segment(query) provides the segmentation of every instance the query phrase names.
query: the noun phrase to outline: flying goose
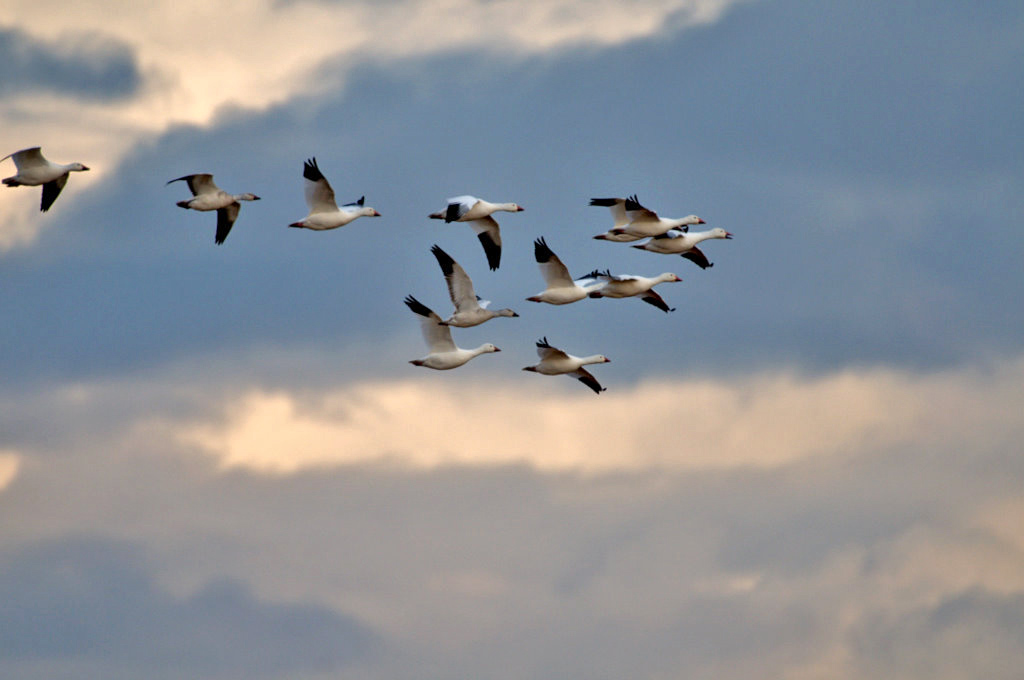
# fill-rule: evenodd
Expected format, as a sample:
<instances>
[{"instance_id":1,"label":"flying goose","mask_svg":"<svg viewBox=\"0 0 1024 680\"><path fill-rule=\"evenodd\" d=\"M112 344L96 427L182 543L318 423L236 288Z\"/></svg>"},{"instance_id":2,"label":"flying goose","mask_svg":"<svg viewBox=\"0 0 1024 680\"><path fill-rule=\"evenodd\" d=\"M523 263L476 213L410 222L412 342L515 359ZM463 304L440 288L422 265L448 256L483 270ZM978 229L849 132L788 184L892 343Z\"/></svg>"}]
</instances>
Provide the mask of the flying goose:
<instances>
[{"instance_id":1,"label":"flying goose","mask_svg":"<svg viewBox=\"0 0 1024 680\"><path fill-rule=\"evenodd\" d=\"M578 279L573 280L566 267L549 247L543 237L535 240L534 245L536 261L547 285L546 289L537 295L526 298L528 301L541 302L557 305L568 304L585 298L588 294L604 285L605 281L599 278L596 270Z\"/></svg>"},{"instance_id":2,"label":"flying goose","mask_svg":"<svg viewBox=\"0 0 1024 680\"><path fill-rule=\"evenodd\" d=\"M613 228L606 234L598 235L593 238L600 240L623 240L619 238L609 238L609 236L620 237L624 235L635 236L639 238L656 236L664 233L671 229L681 229L696 224L705 224L704 220L694 214L682 218L672 219L659 217L657 213L642 206L635 195L625 200L624 209L630 221L626 226Z\"/></svg>"},{"instance_id":3,"label":"flying goose","mask_svg":"<svg viewBox=\"0 0 1024 680\"><path fill-rule=\"evenodd\" d=\"M491 343L486 343L474 349L459 349L452 340L450 328L442 322L439 316L412 296L410 295L405 298L404 302L412 311L420 316L422 333L430 351L424 358L409 361L411 364L438 370L449 370L461 366L480 354L501 351Z\"/></svg>"},{"instance_id":4,"label":"flying goose","mask_svg":"<svg viewBox=\"0 0 1024 680\"><path fill-rule=\"evenodd\" d=\"M663 273L656 277L651 278L632 275L611 275L606 271L597 275L606 283L588 294L591 298L605 297L614 298L639 297L644 301L666 312L675 311L675 308L670 308L660 295L653 290L653 286L665 282L678 282L683 280L673 273Z\"/></svg>"},{"instance_id":5,"label":"flying goose","mask_svg":"<svg viewBox=\"0 0 1024 680\"><path fill-rule=\"evenodd\" d=\"M517 313L510 309L488 310L489 301L480 299L475 293L471 279L460 265L435 243L431 250L443 272L455 311L451 317L442 323L446 325L460 327L473 327L497 316L510 317L519 317Z\"/></svg>"},{"instance_id":6,"label":"flying goose","mask_svg":"<svg viewBox=\"0 0 1024 680\"><path fill-rule=\"evenodd\" d=\"M495 270L500 266L501 248L501 241L499 225L491 215L498 211L519 212L525 209L514 203L491 203L470 195L463 195L447 199L447 209L428 215L432 219L442 219L447 223L454 222L469 222L482 244L491 270Z\"/></svg>"},{"instance_id":7,"label":"flying goose","mask_svg":"<svg viewBox=\"0 0 1024 680\"><path fill-rule=\"evenodd\" d=\"M599 354L581 357L571 355L550 345L546 337L536 342L537 352L541 360L537 365L525 367L521 370L534 372L546 375L569 375L577 379L598 394L604 390L598 382L583 366L589 364L604 363L611 362L608 358Z\"/></svg>"},{"instance_id":8,"label":"flying goose","mask_svg":"<svg viewBox=\"0 0 1024 680\"><path fill-rule=\"evenodd\" d=\"M63 189L68 179L69 172L88 171L89 167L77 162L64 165L50 162L41 153L41 147L32 147L15 152L4 157L0 162L12 157L18 173L1 181L7 187L42 185L40 211L48 211Z\"/></svg>"},{"instance_id":9,"label":"flying goose","mask_svg":"<svg viewBox=\"0 0 1024 680\"><path fill-rule=\"evenodd\" d=\"M380 213L373 208L364 205L365 196L354 202L345 204L339 208L336 203L334 191L320 170L314 156L304 162L303 170L305 199L309 207L310 213L300 221L289 224L290 227L303 228L314 230L328 230L344 226L362 216L379 217Z\"/></svg>"},{"instance_id":10,"label":"flying goose","mask_svg":"<svg viewBox=\"0 0 1024 680\"><path fill-rule=\"evenodd\" d=\"M260 197L250 193L245 193L233 195L222 190L214 183L212 174L206 173L199 173L184 176L168 181L167 184L178 181L185 181L193 195L193 199L177 202L178 206L185 209L191 209L199 211L217 211L217 227L215 237L215 243L219 245L223 243L237 218L240 208L239 200L252 201L260 200Z\"/></svg>"},{"instance_id":11,"label":"flying goose","mask_svg":"<svg viewBox=\"0 0 1024 680\"><path fill-rule=\"evenodd\" d=\"M656 236L643 244L639 244L632 247L657 253L666 254L678 254L696 264L704 270L714 266L696 244L709 239L732 239L733 235L724 229L717 227L708 231L683 233L677 230L671 230L662 235Z\"/></svg>"}]
</instances>

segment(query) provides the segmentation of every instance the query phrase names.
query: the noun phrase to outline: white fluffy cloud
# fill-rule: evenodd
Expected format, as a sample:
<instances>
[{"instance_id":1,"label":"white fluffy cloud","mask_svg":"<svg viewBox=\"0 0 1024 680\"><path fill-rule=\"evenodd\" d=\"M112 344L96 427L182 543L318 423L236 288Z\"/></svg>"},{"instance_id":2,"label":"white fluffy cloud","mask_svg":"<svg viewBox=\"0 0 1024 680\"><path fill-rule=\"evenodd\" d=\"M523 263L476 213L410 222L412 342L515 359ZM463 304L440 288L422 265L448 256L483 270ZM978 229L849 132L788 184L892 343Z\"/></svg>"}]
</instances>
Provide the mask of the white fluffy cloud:
<instances>
[{"instance_id":1,"label":"white fluffy cloud","mask_svg":"<svg viewBox=\"0 0 1024 680\"><path fill-rule=\"evenodd\" d=\"M911 442L965 447L981 438L1021 434L1024 403L1018 388L1024 377L1024 362L1016 361L994 373L967 371L917 375L888 370L854 371L808 378L786 373L727 379L649 383L596 396L583 389L569 395L543 384L527 389L449 382L441 375L415 380L347 385L313 397L252 389L238 396L228 420L184 426L179 436L209 451L226 467L238 466L266 472L289 473L309 467L387 461L419 467L453 464L527 464L543 471L574 470L588 473L659 468L723 468L739 466L772 467L808 458L890 449Z\"/></svg>"}]
</instances>

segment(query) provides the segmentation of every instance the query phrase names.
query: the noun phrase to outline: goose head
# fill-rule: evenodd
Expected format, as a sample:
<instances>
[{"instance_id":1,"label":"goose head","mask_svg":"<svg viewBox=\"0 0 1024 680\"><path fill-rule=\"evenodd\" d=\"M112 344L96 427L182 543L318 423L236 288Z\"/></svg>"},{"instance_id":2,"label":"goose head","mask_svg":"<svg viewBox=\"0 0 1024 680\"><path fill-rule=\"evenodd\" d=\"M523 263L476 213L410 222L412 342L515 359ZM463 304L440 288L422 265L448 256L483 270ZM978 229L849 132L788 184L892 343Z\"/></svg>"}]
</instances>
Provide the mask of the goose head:
<instances>
[{"instance_id":1,"label":"goose head","mask_svg":"<svg viewBox=\"0 0 1024 680\"><path fill-rule=\"evenodd\" d=\"M74 162L69 165L68 168L69 171L88 171L91 169L80 162Z\"/></svg>"},{"instance_id":2,"label":"goose head","mask_svg":"<svg viewBox=\"0 0 1024 680\"><path fill-rule=\"evenodd\" d=\"M243 193L235 196L234 198L237 200L254 201L261 200L260 197L255 195L251 193Z\"/></svg>"}]
</instances>

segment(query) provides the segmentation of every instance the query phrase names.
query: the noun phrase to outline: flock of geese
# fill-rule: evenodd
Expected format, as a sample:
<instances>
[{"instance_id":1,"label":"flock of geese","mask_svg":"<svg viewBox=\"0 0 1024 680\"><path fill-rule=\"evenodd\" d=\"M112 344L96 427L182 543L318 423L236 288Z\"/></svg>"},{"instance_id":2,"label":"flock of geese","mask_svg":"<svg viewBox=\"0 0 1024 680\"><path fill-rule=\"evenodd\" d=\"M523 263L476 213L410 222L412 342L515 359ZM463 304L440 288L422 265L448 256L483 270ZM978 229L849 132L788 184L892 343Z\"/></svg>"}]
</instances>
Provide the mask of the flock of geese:
<instances>
[{"instance_id":1,"label":"flock of geese","mask_svg":"<svg viewBox=\"0 0 1024 680\"><path fill-rule=\"evenodd\" d=\"M473 327L497 317L519 317L512 309L489 310L489 302L476 295L472 281L462 266L436 244L431 249L443 273L455 312L445 320L410 294L403 302L418 316L429 353L409 363L437 370L452 370L483 354L501 351L489 342L472 349L459 348L452 339L451 327ZM614 221L611 229L592 238L615 242L647 241L632 247L656 253L681 255L703 269L714 266L697 245L708 239L732 239L732 234L721 228L691 233L688 227L706 222L695 215L675 219L665 218L641 205L636 195L625 198L593 198L589 205L608 208ZM542 237L534 241L535 258L547 287L527 301L562 305L588 298L638 298L665 312L674 311L653 288L660 283L682 281L677 275L668 272L655 277L611 274L609 270L594 270L576 280ZM321 231L339 228L361 217L380 217L380 213L365 204L364 198L339 206L329 183L320 170L314 157L303 163L304 192L309 214L288 226ZM445 209L428 215L433 219L468 223L478 236L491 271L500 267L501 241L499 225L492 215L498 211L519 212L524 209L516 203L492 203L470 195L448 198ZM48 211L64 187L70 173L90 170L81 163L59 164L48 161L37 146L8 154L15 164L18 173L1 181L8 187L42 186L41 211ZM194 197L176 203L183 209L217 212L215 244L223 244L238 217L241 201L261 200L253 193L230 194L216 186L210 173L199 173L172 179L167 184L184 181ZM535 343L540 361L522 370L548 375L571 375L598 394L605 389L583 366L611 361L603 355L574 356L549 344L546 336Z\"/></svg>"}]
</instances>

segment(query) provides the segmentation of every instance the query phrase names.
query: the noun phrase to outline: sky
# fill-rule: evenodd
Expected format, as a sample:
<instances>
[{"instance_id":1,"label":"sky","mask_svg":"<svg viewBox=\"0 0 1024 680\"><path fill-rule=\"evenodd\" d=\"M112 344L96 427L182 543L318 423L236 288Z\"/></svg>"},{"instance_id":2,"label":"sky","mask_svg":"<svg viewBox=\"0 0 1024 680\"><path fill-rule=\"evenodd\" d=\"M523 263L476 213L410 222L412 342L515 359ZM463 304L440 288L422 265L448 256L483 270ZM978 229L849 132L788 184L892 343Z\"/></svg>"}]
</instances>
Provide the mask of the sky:
<instances>
[{"instance_id":1,"label":"sky","mask_svg":"<svg viewBox=\"0 0 1024 680\"><path fill-rule=\"evenodd\" d=\"M631 3L558 0L260 0L40 3L0 7L0 155L38 145L53 162L83 162L49 212L39 212L39 188L0 189L0 677L16 679L276 680L474 678L892 680L1016 679L1024 662L1024 230L1024 8L1017 2L888 2L885 10L852 0L643 0ZM408 364L426 353L417 318L401 302L410 293L443 315L451 309L431 245L440 245L468 270L480 295L521 314L452 333L460 347L492 342L503 350L442 373ZM735 236L703 246L714 268L593 239L612 222L589 198L633 194L664 216L698 215ZM683 281L658 286L673 314L631 299L588 300L557 308L524 300L544 288L531 245L542 236L575 275L605 267L618 274L677 273ZM362 197L382 214L327 233L286 228L306 214L301 162L313 156L344 202ZM471 228L428 219L449 197L466 193L524 206L524 213L498 213L504 244L501 269L490 271ZM223 246L214 245L215 216L177 208L188 188L169 179L209 171L226 191L254 193ZM524 372L543 337L572 354L610 357L591 371L607 390L598 396L574 380Z\"/></svg>"}]
</instances>

